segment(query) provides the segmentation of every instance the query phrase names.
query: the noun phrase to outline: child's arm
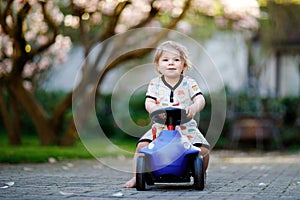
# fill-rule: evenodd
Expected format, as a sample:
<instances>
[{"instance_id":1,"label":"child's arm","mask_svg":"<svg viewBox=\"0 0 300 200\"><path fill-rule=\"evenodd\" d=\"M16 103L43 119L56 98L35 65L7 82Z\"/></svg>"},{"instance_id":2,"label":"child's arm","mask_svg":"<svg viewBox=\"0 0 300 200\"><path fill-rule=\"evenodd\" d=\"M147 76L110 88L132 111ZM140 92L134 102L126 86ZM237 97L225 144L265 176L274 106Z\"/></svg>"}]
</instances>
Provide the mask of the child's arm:
<instances>
[{"instance_id":1,"label":"child's arm","mask_svg":"<svg viewBox=\"0 0 300 200\"><path fill-rule=\"evenodd\" d=\"M158 105L157 105L155 100L151 98L146 98L145 103L145 107L148 112L151 113L156 110L160 109L161 107Z\"/></svg>"},{"instance_id":2,"label":"child's arm","mask_svg":"<svg viewBox=\"0 0 300 200\"><path fill-rule=\"evenodd\" d=\"M205 104L205 100L203 96L204 95L197 95L193 100L193 104L187 107L186 109L186 113L188 118L191 118L195 116L197 112L199 112L204 108Z\"/></svg>"}]
</instances>

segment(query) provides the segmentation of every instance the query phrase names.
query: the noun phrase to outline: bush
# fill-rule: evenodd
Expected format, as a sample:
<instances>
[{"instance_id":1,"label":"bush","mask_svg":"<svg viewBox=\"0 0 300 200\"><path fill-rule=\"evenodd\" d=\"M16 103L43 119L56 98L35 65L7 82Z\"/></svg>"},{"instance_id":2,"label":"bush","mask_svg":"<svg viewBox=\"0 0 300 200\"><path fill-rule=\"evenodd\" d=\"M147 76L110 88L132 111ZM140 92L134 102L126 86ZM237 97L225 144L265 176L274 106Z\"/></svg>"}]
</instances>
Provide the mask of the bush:
<instances>
[{"instance_id":1,"label":"bush","mask_svg":"<svg viewBox=\"0 0 300 200\"><path fill-rule=\"evenodd\" d=\"M252 116L260 116L267 115L276 118L283 144L285 147L296 146L300 143L299 124L299 97L270 98L272 97L262 98L257 97L253 98L249 98L244 94L235 95L229 94L227 95L228 109L228 113L220 139L217 143L216 148L225 148L229 146L229 140L231 128L236 116L243 114L249 114ZM118 127L112 115L111 106L111 95L101 95L97 98L96 113L100 124L107 137L116 140L122 140L137 141L138 139L127 134ZM140 91L132 94L129 104L129 111L132 119L137 125L144 126L148 125L150 122L149 113L144 109L145 95L145 91ZM49 115L52 114L54 108L65 96L67 92L61 91L53 91L37 90L34 94L38 100L46 110ZM200 114L199 128L204 135L206 134L210 123L211 113L211 104L209 96L205 96L206 101L206 105L204 109ZM25 112L21 112L20 117L22 129L22 134L29 135L36 135L35 129L30 119ZM0 132L4 133L5 130L1 119L0 122ZM73 116L70 110L66 117L69 119Z\"/></svg>"}]
</instances>

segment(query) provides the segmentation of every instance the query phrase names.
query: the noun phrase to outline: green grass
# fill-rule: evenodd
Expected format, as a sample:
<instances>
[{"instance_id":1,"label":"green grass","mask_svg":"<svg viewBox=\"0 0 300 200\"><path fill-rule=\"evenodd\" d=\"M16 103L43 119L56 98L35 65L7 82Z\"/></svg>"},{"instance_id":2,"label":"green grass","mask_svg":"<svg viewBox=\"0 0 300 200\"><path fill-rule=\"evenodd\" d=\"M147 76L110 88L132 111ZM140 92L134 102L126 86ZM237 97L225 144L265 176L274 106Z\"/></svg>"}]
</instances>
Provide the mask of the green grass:
<instances>
[{"instance_id":1,"label":"green grass","mask_svg":"<svg viewBox=\"0 0 300 200\"><path fill-rule=\"evenodd\" d=\"M128 153L110 148L110 146L106 144L91 144L88 146L92 146L93 152L92 154L87 150L80 140L73 146L68 147L54 146L41 146L38 139L36 137L28 136L22 138L22 145L18 146L10 146L6 135L0 135L0 142L1 148L0 159L0 163L37 163L48 162L48 158L54 158L59 161L69 159L91 159L95 158L94 155L98 157L116 157L121 155L128 156L132 156L132 152L134 152L135 146L135 141L114 141L114 144L124 150L125 150L131 153Z\"/></svg>"}]
</instances>

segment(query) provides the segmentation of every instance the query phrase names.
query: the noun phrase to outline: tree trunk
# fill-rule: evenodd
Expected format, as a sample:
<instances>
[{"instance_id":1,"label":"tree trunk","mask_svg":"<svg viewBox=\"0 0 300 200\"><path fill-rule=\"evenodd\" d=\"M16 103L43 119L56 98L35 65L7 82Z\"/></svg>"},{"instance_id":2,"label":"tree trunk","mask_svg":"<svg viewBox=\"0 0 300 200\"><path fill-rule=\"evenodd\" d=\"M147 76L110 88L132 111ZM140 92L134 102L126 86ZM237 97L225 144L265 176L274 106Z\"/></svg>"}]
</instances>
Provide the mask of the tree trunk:
<instances>
[{"instance_id":1,"label":"tree trunk","mask_svg":"<svg viewBox=\"0 0 300 200\"><path fill-rule=\"evenodd\" d=\"M67 146L74 145L76 141L77 141L79 136L76 129L74 122L74 120L71 120L69 123L69 124L65 132L65 134L61 140L59 141L59 145L63 146Z\"/></svg>"},{"instance_id":2,"label":"tree trunk","mask_svg":"<svg viewBox=\"0 0 300 200\"><path fill-rule=\"evenodd\" d=\"M16 98L11 91L7 91L9 92L10 100L11 103L10 104L12 111L12 118L14 131L15 135L15 139L17 143L17 144L21 144L21 130L20 113L20 105L18 103Z\"/></svg>"},{"instance_id":3,"label":"tree trunk","mask_svg":"<svg viewBox=\"0 0 300 200\"><path fill-rule=\"evenodd\" d=\"M53 127L56 132L61 132L63 128L64 118L65 115L67 111L71 108L72 102L72 92L71 92L66 95L66 96L55 108L52 114L51 121L51 123Z\"/></svg>"},{"instance_id":4,"label":"tree trunk","mask_svg":"<svg viewBox=\"0 0 300 200\"><path fill-rule=\"evenodd\" d=\"M7 105L5 99L4 93L3 90L4 90L3 86L0 86L0 104L1 112L4 124L5 127L8 135L9 141L11 145L20 145L21 143L21 141L20 132L15 132L19 130L15 129L11 118L9 114L9 110L7 109Z\"/></svg>"},{"instance_id":5,"label":"tree trunk","mask_svg":"<svg viewBox=\"0 0 300 200\"><path fill-rule=\"evenodd\" d=\"M50 120L48 119L46 114L32 94L27 90L23 87L21 78L19 78L19 79L11 81L9 86L11 91L21 104L32 120L37 131L38 135L40 139L41 145L45 146L46 145L52 145L56 143L57 141L57 136L51 125Z\"/></svg>"}]
</instances>

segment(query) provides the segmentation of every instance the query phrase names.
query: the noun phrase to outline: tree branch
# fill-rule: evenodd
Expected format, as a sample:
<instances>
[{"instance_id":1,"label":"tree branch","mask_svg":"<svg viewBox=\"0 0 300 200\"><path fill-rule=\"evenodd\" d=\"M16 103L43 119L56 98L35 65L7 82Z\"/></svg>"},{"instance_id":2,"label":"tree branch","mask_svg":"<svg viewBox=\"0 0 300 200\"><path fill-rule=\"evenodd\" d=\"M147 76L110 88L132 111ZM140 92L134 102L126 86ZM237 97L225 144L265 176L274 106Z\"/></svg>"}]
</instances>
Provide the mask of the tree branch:
<instances>
[{"instance_id":1,"label":"tree branch","mask_svg":"<svg viewBox=\"0 0 300 200\"><path fill-rule=\"evenodd\" d=\"M30 59L25 51L26 41L24 37L23 30L23 23L25 19L28 14L31 7L29 3L27 1L22 8L21 8L17 14L16 21L12 30L12 35L13 45L14 51L12 61L12 70L9 76L13 79L21 75L26 62Z\"/></svg>"},{"instance_id":2,"label":"tree branch","mask_svg":"<svg viewBox=\"0 0 300 200\"><path fill-rule=\"evenodd\" d=\"M153 6L153 5L155 1L154 0L151 4L151 9L149 13L148 17L143 20L138 24L130 28L133 29L142 27L151 21L157 14L159 10Z\"/></svg>"},{"instance_id":3,"label":"tree branch","mask_svg":"<svg viewBox=\"0 0 300 200\"><path fill-rule=\"evenodd\" d=\"M81 42L84 47L85 51L84 49L84 53L85 55L83 56L87 57L89 52L92 45L89 41L88 34L89 36L88 31L88 27L84 21L84 20L81 19L81 16L80 18L80 22L79 20L80 26L79 24L80 38Z\"/></svg>"},{"instance_id":4,"label":"tree branch","mask_svg":"<svg viewBox=\"0 0 300 200\"><path fill-rule=\"evenodd\" d=\"M107 25L104 31L103 31L91 41L91 44L94 44L99 41L103 41L108 38L114 35L115 34L114 30L119 20L119 18L122 12L129 3L130 5L130 2L128 1L121 1L123 2L119 2L119 3L115 8L114 13Z\"/></svg>"},{"instance_id":5,"label":"tree branch","mask_svg":"<svg viewBox=\"0 0 300 200\"><path fill-rule=\"evenodd\" d=\"M165 26L165 28L170 29L171 29L175 28L177 24L185 15L185 14L189 8L190 6L191 0L187 0L184 7L183 6L183 10L182 13L178 16L179 17L173 18L169 24Z\"/></svg>"},{"instance_id":6,"label":"tree branch","mask_svg":"<svg viewBox=\"0 0 300 200\"><path fill-rule=\"evenodd\" d=\"M69 109L71 104L72 104L72 92L69 92L64 99L60 102L58 106L56 106L53 112L50 120L52 125L57 133L61 132L63 123L62 120L63 122L64 113Z\"/></svg>"},{"instance_id":7,"label":"tree branch","mask_svg":"<svg viewBox=\"0 0 300 200\"><path fill-rule=\"evenodd\" d=\"M0 14L1 12L0 19L0 23L5 33L9 35L11 37L13 37L13 32L9 27L6 22L6 19L9 14L11 11L11 6L13 2L13 0L9 0L7 3L5 10L4 11L2 15L2 0L1 3Z\"/></svg>"},{"instance_id":8,"label":"tree branch","mask_svg":"<svg viewBox=\"0 0 300 200\"><path fill-rule=\"evenodd\" d=\"M48 25L53 31L53 35L48 37L50 37L50 38L47 43L44 44L39 47L31 52L30 55L31 58L35 56L49 48L51 45L55 43L55 39L56 37L59 33L59 29L55 22L48 13L46 7L46 2L43 1L39 1L40 5L41 3L42 10L44 17L45 20Z\"/></svg>"},{"instance_id":9,"label":"tree branch","mask_svg":"<svg viewBox=\"0 0 300 200\"><path fill-rule=\"evenodd\" d=\"M97 84L97 89L105 76L106 73L115 67L119 64L125 61L130 59L134 59L142 56L152 51L154 49L150 47L152 47L157 46L160 41L168 34L169 30L175 28L176 24L183 18L190 5L191 0L187 0L182 12L179 16L175 18L167 25L164 28L160 33L156 35L152 41L150 40L149 44L144 46L148 46L150 48L144 48L133 51L128 52L125 54L123 54L117 58L112 61L114 62L109 63L107 67L104 70L104 71Z\"/></svg>"}]
</instances>

